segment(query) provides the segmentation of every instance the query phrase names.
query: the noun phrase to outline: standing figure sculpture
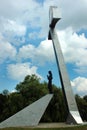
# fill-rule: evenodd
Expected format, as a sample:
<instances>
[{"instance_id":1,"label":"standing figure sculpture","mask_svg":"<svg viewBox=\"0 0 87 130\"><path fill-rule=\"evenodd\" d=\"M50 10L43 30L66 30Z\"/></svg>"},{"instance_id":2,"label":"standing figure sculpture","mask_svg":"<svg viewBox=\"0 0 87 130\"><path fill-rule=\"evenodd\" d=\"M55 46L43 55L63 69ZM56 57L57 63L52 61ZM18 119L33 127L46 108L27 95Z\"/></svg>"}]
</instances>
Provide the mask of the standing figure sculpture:
<instances>
[{"instance_id":1,"label":"standing figure sculpture","mask_svg":"<svg viewBox=\"0 0 87 130\"><path fill-rule=\"evenodd\" d=\"M49 93L53 93L52 88L52 81L53 77L52 76L52 72L50 71L48 71L47 80L48 78L48 87Z\"/></svg>"}]
</instances>

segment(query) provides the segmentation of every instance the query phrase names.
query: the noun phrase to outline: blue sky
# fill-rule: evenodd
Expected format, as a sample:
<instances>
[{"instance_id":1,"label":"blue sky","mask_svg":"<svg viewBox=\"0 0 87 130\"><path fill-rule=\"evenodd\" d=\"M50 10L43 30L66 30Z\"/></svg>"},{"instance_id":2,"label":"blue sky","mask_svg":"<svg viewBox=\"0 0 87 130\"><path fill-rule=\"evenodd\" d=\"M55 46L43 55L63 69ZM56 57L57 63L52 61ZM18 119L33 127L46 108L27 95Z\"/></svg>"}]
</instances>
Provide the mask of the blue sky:
<instances>
[{"instance_id":1,"label":"blue sky","mask_svg":"<svg viewBox=\"0 0 87 130\"><path fill-rule=\"evenodd\" d=\"M48 70L52 70L53 74L53 83L57 85L58 86L60 86L60 82L56 63L53 49L52 42L47 40L49 28L49 7L52 6L58 6L62 14L62 19L57 23L56 28L63 53L67 69L70 79L73 91L81 96L87 95L87 62L86 58L87 54L87 12L86 14L87 6L87 0L75 0L77 1L69 0L65 0L67 1L61 0L14 0L0 0L0 91L1 93L4 89L8 89L10 91L14 91L14 90L16 86L19 82L23 81L24 77L27 75L35 74L40 77L42 81L47 81L47 77L46 77Z\"/></svg>"}]
</instances>

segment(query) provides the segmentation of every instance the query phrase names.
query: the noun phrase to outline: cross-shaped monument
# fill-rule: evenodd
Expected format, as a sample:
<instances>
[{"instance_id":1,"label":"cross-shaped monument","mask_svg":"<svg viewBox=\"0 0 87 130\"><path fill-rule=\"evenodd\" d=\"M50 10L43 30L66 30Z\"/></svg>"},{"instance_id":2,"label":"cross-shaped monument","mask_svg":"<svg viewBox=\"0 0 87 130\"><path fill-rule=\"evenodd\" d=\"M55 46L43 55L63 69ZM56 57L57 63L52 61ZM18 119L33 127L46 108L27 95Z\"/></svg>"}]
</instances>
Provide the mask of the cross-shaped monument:
<instances>
[{"instance_id":1,"label":"cross-shaped monument","mask_svg":"<svg viewBox=\"0 0 87 130\"><path fill-rule=\"evenodd\" d=\"M78 124L83 123L78 110L76 103L71 86L70 82L66 68L64 61L64 60L61 49L58 39L57 32L56 34L55 26L57 22L61 17L59 11L57 7L50 7L50 13L49 34L48 39L52 40L53 44L54 52L55 52L56 60L58 68L60 78L64 95L66 103L68 114L67 119L67 123L69 123ZM46 109L53 96L53 94L47 94L47 95L43 97L31 104L15 114L4 121L0 123L0 128L11 127L17 127L34 126L38 125L38 124ZM50 92L52 92L51 90Z\"/></svg>"},{"instance_id":2,"label":"cross-shaped monument","mask_svg":"<svg viewBox=\"0 0 87 130\"><path fill-rule=\"evenodd\" d=\"M68 114L67 117L67 123L69 123L78 124L83 123L83 122L80 116L77 106L74 95L72 89L68 74L66 68L63 55L61 49L60 44L59 42L57 33L55 27L56 23L61 19L61 14L59 10L56 6L51 6L49 12L49 30L48 39L51 40L52 40L54 50L57 64L58 69L61 83L64 96L66 105L67 107Z\"/></svg>"}]
</instances>

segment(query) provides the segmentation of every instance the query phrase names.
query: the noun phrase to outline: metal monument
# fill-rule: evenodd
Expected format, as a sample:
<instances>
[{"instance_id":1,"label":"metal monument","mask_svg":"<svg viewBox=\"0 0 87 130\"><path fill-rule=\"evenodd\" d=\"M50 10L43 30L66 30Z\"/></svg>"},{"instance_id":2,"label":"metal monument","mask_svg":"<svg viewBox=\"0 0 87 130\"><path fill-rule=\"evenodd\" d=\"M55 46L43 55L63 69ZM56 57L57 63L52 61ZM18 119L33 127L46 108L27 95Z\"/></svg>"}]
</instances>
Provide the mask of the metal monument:
<instances>
[{"instance_id":1,"label":"metal monument","mask_svg":"<svg viewBox=\"0 0 87 130\"><path fill-rule=\"evenodd\" d=\"M52 40L54 50L57 64L58 69L61 83L62 87L65 100L67 108L68 113L67 117L67 121L65 122L72 124L70 123L77 124L83 123L83 122L80 116L77 106L74 95L72 90L71 85L68 74L66 68L63 55L61 49L60 44L59 42L57 33L55 27L56 23L61 19L61 14L59 10L56 6L51 6L49 12L49 30L48 39L51 40Z\"/></svg>"}]
</instances>

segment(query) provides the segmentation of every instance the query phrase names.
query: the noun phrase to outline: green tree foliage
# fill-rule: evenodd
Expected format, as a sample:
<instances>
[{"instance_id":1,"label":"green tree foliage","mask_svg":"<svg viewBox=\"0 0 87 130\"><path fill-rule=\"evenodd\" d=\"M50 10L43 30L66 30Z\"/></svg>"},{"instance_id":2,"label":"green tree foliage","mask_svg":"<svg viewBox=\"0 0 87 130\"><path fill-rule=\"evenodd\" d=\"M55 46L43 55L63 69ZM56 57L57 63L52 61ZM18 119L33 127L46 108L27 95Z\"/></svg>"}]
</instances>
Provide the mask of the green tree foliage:
<instances>
[{"instance_id":1,"label":"green tree foliage","mask_svg":"<svg viewBox=\"0 0 87 130\"><path fill-rule=\"evenodd\" d=\"M76 99L78 108L81 116L83 120L83 121L87 121L87 102L85 98L86 96L82 98L78 95L76 95Z\"/></svg>"},{"instance_id":2,"label":"green tree foliage","mask_svg":"<svg viewBox=\"0 0 87 130\"><path fill-rule=\"evenodd\" d=\"M4 120L3 119L3 111L5 108L5 104L7 100L7 97L5 95L1 94L0 95L0 121Z\"/></svg>"},{"instance_id":3,"label":"green tree foliage","mask_svg":"<svg viewBox=\"0 0 87 130\"><path fill-rule=\"evenodd\" d=\"M87 96L86 94L83 98L87 103Z\"/></svg>"},{"instance_id":4,"label":"green tree foliage","mask_svg":"<svg viewBox=\"0 0 87 130\"><path fill-rule=\"evenodd\" d=\"M3 89L3 95L4 95L8 96L9 92L6 88L4 91Z\"/></svg>"},{"instance_id":5,"label":"green tree foliage","mask_svg":"<svg viewBox=\"0 0 87 130\"><path fill-rule=\"evenodd\" d=\"M24 81L19 83L16 87L16 92L12 93L9 93L8 90L4 90L0 96L0 122L11 116L30 104L39 99L43 96L49 93L47 85L47 82L45 82L41 83L39 78L35 75L27 75L24 80ZM53 86L53 97L43 116L41 120L43 122L61 122L66 120L67 116L67 111L63 95L62 90L63 89L56 87L54 84ZM82 117L82 119L87 121L87 96L84 96L82 99L80 96L76 95L76 99L79 110Z\"/></svg>"},{"instance_id":6,"label":"green tree foliage","mask_svg":"<svg viewBox=\"0 0 87 130\"><path fill-rule=\"evenodd\" d=\"M41 97L45 95L47 92L48 94L45 84L42 84L41 85L40 80L36 75L32 75L32 76L29 75L25 77L24 81L20 83L16 86L16 90L20 93L22 94L24 103L24 106L26 106L37 100Z\"/></svg>"},{"instance_id":7,"label":"green tree foliage","mask_svg":"<svg viewBox=\"0 0 87 130\"><path fill-rule=\"evenodd\" d=\"M65 104L63 95L61 89L56 87L57 86L53 85L53 94L54 94L52 99L46 111L45 112L45 113L41 120L43 122L61 122L66 120L67 116L67 112Z\"/></svg>"}]
</instances>

